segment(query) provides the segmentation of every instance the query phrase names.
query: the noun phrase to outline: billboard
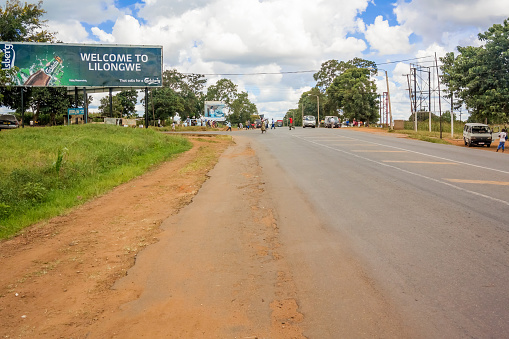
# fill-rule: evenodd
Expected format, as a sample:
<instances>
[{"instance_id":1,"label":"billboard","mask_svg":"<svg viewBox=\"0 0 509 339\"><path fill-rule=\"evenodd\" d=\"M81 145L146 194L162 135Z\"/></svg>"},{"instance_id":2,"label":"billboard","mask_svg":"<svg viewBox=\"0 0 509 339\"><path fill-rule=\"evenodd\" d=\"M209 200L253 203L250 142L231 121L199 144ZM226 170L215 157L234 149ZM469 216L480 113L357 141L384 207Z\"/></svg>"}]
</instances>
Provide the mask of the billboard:
<instances>
[{"instance_id":1,"label":"billboard","mask_svg":"<svg viewBox=\"0 0 509 339\"><path fill-rule=\"evenodd\" d=\"M205 109L204 114L205 119L212 120L224 121L225 119L225 114L224 110L226 106L224 102L218 101L205 101L204 106Z\"/></svg>"},{"instance_id":2,"label":"billboard","mask_svg":"<svg viewBox=\"0 0 509 339\"><path fill-rule=\"evenodd\" d=\"M0 42L0 51L3 55L1 62L1 69L11 69L15 67L19 69L15 76L10 80L14 86L72 87L162 87L162 46L95 45Z\"/></svg>"}]
</instances>

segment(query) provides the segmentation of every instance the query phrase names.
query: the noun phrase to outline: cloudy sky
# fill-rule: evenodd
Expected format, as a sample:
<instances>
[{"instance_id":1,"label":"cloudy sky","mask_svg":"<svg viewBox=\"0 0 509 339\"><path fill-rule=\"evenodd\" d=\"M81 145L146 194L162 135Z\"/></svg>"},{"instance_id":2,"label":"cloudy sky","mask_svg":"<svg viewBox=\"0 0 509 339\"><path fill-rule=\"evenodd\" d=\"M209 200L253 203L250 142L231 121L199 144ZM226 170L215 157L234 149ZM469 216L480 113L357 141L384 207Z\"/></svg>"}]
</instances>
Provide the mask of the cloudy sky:
<instances>
[{"instance_id":1,"label":"cloudy sky","mask_svg":"<svg viewBox=\"0 0 509 339\"><path fill-rule=\"evenodd\" d=\"M330 59L347 60L358 57L374 61L389 74L391 95L395 119L407 119L410 113L406 75L409 71L409 62L431 66L436 52L438 57L455 50L456 46L479 45L477 34L509 17L508 0L89 0L85 2L74 0L44 0L43 6L50 31L58 32L57 39L67 43L96 43L146 45L163 45L164 69L176 68L180 73L206 73L209 84L213 84L225 74L245 74L236 76L225 76L249 93L250 100L257 105L259 112L274 118L282 117L288 109L296 108L300 95L315 85L311 71L318 71L322 63ZM385 80L381 76L377 80L380 92L385 91Z\"/></svg>"}]
</instances>

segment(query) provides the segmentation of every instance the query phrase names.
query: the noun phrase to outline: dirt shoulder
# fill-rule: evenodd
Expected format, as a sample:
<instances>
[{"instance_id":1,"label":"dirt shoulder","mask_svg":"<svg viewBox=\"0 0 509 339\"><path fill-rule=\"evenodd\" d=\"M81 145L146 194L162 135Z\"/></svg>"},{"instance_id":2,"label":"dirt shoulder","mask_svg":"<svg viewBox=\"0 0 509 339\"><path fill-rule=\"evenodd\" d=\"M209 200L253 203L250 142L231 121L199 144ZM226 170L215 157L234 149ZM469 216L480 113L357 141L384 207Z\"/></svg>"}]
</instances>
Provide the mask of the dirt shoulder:
<instances>
[{"instance_id":1,"label":"dirt shoulder","mask_svg":"<svg viewBox=\"0 0 509 339\"><path fill-rule=\"evenodd\" d=\"M116 188L109 193L85 204L66 215L32 226L16 237L0 243L0 337L43 338L67 337L80 338L87 336L89 327L107 314L115 310L122 304L137 296L129 291L115 291L110 288L116 280L126 275L127 270L134 265L136 256L141 250L158 241L162 221L175 214L190 202L207 178L207 172L214 166L216 158L230 145L230 140L205 138L192 138L194 147L189 151L138 178ZM208 166L194 164L204 159L210 162Z\"/></svg>"}]
</instances>

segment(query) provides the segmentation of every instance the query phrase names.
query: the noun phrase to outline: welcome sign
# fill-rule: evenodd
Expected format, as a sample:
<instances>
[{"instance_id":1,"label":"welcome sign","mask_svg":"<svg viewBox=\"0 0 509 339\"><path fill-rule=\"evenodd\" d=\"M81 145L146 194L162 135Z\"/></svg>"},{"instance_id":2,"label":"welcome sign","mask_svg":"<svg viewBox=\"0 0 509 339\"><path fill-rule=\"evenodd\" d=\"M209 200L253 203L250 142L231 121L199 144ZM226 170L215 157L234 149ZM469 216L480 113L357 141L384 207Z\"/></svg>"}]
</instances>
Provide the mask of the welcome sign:
<instances>
[{"instance_id":1,"label":"welcome sign","mask_svg":"<svg viewBox=\"0 0 509 339\"><path fill-rule=\"evenodd\" d=\"M17 66L18 71L11 80L12 84L16 86L75 87L162 87L162 46L95 45L64 44L0 42L0 47L2 55L1 69L12 69Z\"/></svg>"}]
</instances>

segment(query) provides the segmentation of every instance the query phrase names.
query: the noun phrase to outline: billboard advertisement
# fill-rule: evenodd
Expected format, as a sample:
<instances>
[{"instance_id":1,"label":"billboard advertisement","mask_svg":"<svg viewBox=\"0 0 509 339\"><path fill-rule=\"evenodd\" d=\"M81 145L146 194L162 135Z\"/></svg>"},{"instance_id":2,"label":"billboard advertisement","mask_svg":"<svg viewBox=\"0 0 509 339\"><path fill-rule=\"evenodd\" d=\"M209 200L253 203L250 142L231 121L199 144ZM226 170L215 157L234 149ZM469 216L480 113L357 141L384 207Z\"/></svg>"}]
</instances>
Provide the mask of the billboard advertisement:
<instances>
[{"instance_id":1,"label":"billboard advertisement","mask_svg":"<svg viewBox=\"0 0 509 339\"><path fill-rule=\"evenodd\" d=\"M18 71L11 81L14 86L70 87L162 87L162 46L95 45L0 42L0 52L3 53L1 64L1 69L10 69L17 67Z\"/></svg>"},{"instance_id":2,"label":"billboard advertisement","mask_svg":"<svg viewBox=\"0 0 509 339\"><path fill-rule=\"evenodd\" d=\"M205 101L205 103L204 108L205 106L204 118L209 120L213 120L224 121L225 119L225 114L224 110L226 106L224 102L218 101Z\"/></svg>"}]
</instances>

